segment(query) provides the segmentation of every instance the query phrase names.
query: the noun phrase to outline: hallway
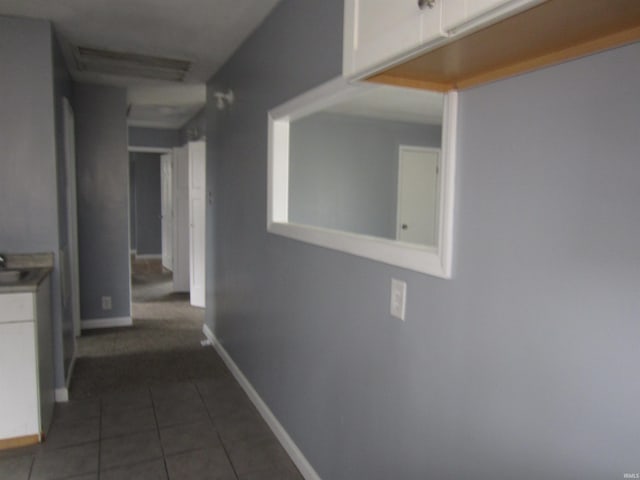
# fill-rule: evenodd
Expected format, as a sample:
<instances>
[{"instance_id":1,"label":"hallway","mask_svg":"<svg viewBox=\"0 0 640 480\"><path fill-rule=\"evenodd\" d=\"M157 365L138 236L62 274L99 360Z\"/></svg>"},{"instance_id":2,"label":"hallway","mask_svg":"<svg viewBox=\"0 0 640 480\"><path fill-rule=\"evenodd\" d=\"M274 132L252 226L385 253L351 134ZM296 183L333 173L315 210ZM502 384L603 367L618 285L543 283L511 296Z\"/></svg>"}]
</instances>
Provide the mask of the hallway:
<instances>
[{"instance_id":1,"label":"hallway","mask_svg":"<svg viewBox=\"0 0 640 480\"><path fill-rule=\"evenodd\" d=\"M78 355L70 391L71 402L57 405L53 423L47 439L42 445L0 452L0 477L4 480L101 480L148 479L285 480L302 478L277 440L213 348L201 346L203 310L189 306L188 295L171 293L171 276L156 268L137 265L132 276L134 327L90 331L78 339Z\"/></svg>"},{"instance_id":2,"label":"hallway","mask_svg":"<svg viewBox=\"0 0 640 480\"><path fill-rule=\"evenodd\" d=\"M166 382L219 377L228 373L223 363L215 353L201 347L204 310L189 305L189 293L172 293L171 274L164 271L158 261L137 261L132 266L132 312L135 323L132 327L85 331L77 346L78 355L70 388L71 399L79 399L140 386Z\"/></svg>"}]
</instances>

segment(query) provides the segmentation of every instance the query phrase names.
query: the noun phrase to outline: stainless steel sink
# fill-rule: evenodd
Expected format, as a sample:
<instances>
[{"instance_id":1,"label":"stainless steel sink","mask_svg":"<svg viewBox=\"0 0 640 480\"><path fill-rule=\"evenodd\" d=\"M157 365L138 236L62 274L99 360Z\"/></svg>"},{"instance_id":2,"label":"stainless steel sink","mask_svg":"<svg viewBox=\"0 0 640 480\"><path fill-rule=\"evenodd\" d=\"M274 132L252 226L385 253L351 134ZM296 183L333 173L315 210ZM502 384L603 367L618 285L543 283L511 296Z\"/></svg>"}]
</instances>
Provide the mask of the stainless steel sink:
<instances>
[{"instance_id":1,"label":"stainless steel sink","mask_svg":"<svg viewBox=\"0 0 640 480\"><path fill-rule=\"evenodd\" d=\"M10 284L17 283L23 279L29 274L29 270L0 270L0 284Z\"/></svg>"}]
</instances>

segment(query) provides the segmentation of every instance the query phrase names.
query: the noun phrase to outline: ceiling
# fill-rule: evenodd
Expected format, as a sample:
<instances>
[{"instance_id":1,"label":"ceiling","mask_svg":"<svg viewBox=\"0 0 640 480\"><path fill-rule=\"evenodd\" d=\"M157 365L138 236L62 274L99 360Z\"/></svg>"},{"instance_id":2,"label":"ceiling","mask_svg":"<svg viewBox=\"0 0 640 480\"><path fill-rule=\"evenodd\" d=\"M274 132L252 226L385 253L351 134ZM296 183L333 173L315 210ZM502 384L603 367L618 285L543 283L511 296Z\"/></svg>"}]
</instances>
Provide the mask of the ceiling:
<instances>
[{"instance_id":1,"label":"ceiling","mask_svg":"<svg viewBox=\"0 0 640 480\"><path fill-rule=\"evenodd\" d=\"M325 111L338 114L356 116L429 125L442 125L443 117L444 97L442 93L418 89L396 87L376 84L367 86L362 93L325 109Z\"/></svg>"},{"instance_id":2,"label":"ceiling","mask_svg":"<svg viewBox=\"0 0 640 480\"><path fill-rule=\"evenodd\" d=\"M129 124L134 125L178 128L205 104L205 82L211 77L270 12L280 0L1 0L0 15L21 16L51 20L61 44L66 63L75 81L126 87L129 95L130 111ZM182 81L170 81L145 78L130 74L114 74L80 71L76 57L77 47L106 50L113 52L151 56L186 61L190 63Z\"/></svg>"},{"instance_id":3,"label":"ceiling","mask_svg":"<svg viewBox=\"0 0 640 480\"><path fill-rule=\"evenodd\" d=\"M127 92L129 105L128 124L132 126L154 128L180 128L190 119L197 114L204 104L206 99L206 88L203 83L186 85L178 83L170 85L136 85L128 87Z\"/></svg>"}]
</instances>

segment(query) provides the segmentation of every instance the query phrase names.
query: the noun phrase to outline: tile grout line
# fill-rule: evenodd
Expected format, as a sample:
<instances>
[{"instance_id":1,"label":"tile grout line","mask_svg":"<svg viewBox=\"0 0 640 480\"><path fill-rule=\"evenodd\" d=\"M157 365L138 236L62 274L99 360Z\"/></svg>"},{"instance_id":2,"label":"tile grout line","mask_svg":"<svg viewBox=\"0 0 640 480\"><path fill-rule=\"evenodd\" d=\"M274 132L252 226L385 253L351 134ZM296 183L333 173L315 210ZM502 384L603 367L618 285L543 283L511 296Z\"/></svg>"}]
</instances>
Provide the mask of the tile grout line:
<instances>
[{"instance_id":1,"label":"tile grout line","mask_svg":"<svg viewBox=\"0 0 640 480\"><path fill-rule=\"evenodd\" d=\"M236 480L239 480L239 476L231 459L229 453L223 440L217 428L216 424L202 395L202 393L195 382L194 385L203 404L207 413L207 415L215 430L216 436L217 436L224 453L230 465L235 476Z\"/></svg>"},{"instance_id":2,"label":"tile grout line","mask_svg":"<svg viewBox=\"0 0 640 480\"><path fill-rule=\"evenodd\" d=\"M28 474L26 479L30 479L32 475L35 462L37 454L33 454L35 455L32 455Z\"/></svg>"},{"instance_id":3,"label":"tile grout line","mask_svg":"<svg viewBox=\"0 0 640 480\"><path fill-rule=\"evenodd\" d=\"M170 479L164 446L163 446L161 437L160 432L160 428L156 411L156 406L153 395L152 391L151 386L147 385L147 387L151 400L152 409L156 428L156 431L162 454L162 460L167 479Z\"/></svg>"},{"instance_id":4,"label":"tile grout line","mask_svg":"<svg viewBox=\"0 0 640 480\"><path fill-rule=\"evenodd\" d=\"M102 426L103 416L102 399L101 395L98 400L99 404L99 417L98 440L98 455L97 476L97 480L100 480L101 472L101 464L102 442Z\"/></svg>"}]
</instances>

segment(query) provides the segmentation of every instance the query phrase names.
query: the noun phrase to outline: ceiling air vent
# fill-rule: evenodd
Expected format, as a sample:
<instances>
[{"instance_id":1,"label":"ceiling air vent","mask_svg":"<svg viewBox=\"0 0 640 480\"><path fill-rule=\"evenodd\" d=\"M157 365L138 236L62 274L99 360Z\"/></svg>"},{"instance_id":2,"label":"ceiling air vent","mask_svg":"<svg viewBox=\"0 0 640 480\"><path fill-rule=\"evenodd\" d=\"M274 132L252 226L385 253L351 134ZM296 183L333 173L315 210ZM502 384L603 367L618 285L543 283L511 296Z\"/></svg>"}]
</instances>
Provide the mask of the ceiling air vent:
<instances>
[{"instance_id":1,"label":"ceiling air vent","mask_svg":"<svg viewBox=\"0 0 640 480\"><path fill-rule=\"evenodd\" d=\"M87 47L77 47L75 51L78 70L84 72L98 73L132 77L136 77L172 81L183 81L191 66L191 62L183 60L138 54L119 52Z\"/></svg>"}]
</instances>

